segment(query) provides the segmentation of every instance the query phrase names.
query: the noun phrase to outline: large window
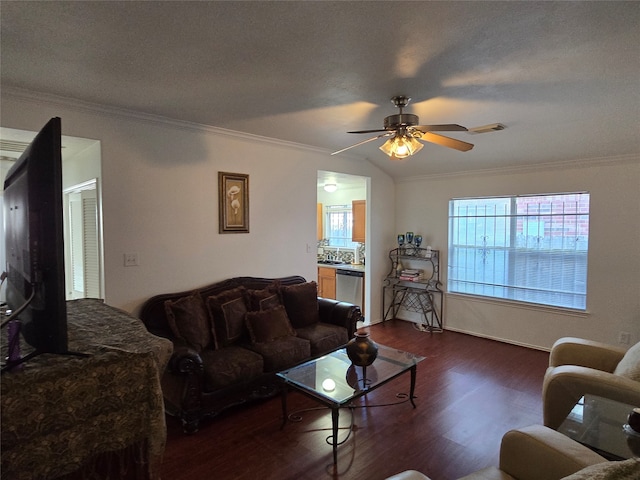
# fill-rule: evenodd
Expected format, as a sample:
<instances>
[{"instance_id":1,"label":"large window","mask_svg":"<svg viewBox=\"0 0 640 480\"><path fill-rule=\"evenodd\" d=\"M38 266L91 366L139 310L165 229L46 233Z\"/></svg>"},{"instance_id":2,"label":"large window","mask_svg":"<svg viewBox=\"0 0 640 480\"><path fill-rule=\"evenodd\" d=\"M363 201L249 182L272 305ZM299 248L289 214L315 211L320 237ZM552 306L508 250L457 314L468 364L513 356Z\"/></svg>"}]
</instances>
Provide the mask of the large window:
<instances>
[{"instance_id":1,"label":"large window","mask_svg":"<svg viewBox=\"0 0 640 480\"><path fill-rule=\"evenodd\" d=\"M448 291L583 310L586 310L586 292L589 227L589 193L568 193L563 194L504 197L452 199L449 203L449 214Z\"/></svg>"}]
</instances>

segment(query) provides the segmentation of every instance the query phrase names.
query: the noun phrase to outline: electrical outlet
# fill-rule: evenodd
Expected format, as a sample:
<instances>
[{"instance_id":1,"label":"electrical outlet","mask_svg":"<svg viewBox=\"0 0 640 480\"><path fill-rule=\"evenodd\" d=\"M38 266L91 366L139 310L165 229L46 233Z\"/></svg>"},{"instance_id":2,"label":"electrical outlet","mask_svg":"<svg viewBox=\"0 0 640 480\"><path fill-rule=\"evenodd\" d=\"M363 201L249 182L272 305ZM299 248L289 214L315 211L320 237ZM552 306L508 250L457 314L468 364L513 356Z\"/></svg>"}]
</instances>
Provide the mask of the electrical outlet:
<instances>
[{"instance_id":1,"label":"electrical outlet","mask_svg":"<svg viewBox=\"0 0 640 480\"><path fill-rule=\"evenodd\" d=\"M619 344L628 345L630 344L630 333L626 332L620 332L619 335Z\"/></svg>"},{"instance_id":2,"label":"electrical outlet","mask_svg":"<svg viewBox=\"0 0 640 480\"><path fill-rule=\"evenodd\" d=\"M124 256L124 266L127 267L134 266L138 266L138 257L137 253L125 253Z\"/></svg>"}]
</instances>

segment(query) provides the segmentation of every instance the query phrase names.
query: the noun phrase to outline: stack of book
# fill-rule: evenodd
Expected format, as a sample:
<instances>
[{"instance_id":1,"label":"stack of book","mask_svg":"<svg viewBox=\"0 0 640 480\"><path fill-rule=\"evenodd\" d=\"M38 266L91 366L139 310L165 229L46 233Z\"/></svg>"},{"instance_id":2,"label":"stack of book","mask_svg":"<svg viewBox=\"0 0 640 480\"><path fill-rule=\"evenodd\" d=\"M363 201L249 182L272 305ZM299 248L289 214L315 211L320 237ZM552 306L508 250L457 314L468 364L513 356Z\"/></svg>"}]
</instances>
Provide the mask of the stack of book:
<instances>
[{"instance_id":1,"label":"stack of book","mask_svg":"<svg viewBox=\"0 0 640 480\"><path fill-rule=\"evenodd\" d=\"M400 271L399 280L403 281L420 282L423 278L423 271L419 269L404 269Z\"/></svg>"}]
</instances>

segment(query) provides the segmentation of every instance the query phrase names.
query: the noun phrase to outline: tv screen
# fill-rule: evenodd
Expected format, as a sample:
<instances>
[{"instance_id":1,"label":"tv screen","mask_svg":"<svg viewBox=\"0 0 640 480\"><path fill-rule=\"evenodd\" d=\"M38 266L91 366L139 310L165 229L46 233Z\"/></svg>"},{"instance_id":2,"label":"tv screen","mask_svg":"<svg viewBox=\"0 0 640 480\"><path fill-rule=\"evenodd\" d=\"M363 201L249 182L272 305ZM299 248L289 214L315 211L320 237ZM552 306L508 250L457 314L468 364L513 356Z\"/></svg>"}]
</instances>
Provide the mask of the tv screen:
<instances>
[{"instance_id":1,"label":"tv screen","mask_svg":"<svg viewBox=\"0 0 640 480\"><path fill-rule=\"evenodd\" d=\"M20 312L15 316L20 320L25 341L36 350L32 354L47 353L68 353L64 261L64 244L61 141L61 119L56 117L51 119L38 134L8 173L4 185L5 230L7 287L6 296L8 307L15 312Z\"/></svg>"}]
</instances>

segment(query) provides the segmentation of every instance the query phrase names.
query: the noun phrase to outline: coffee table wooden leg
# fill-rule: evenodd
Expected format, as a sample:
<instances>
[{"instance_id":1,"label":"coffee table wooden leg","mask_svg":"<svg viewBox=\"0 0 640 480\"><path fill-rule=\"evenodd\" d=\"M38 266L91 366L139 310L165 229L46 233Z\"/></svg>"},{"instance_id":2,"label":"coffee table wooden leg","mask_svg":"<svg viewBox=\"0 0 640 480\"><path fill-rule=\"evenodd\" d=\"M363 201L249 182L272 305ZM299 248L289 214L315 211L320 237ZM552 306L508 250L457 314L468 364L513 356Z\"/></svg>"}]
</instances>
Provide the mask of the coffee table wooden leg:
<instances>
[{"instance_id":1,"label":"coffee table wooden leg","mask_svg":"<svg viewBox=\"0 0 640 480\"><path fill-rule=\"evenodd\" d=\"M339 411L339 407L332 407L332 423L333 437L332 441L333 455L333 459L334 465L337 464L337 457L338 435L338 429Z\"/></svg>"},{"instance_id":2,"label":"coffee table wooden leg","mask_svg":"<svg viewBox=\"0 0 640 480\"><path fill-rule=\"evenodd\" d=\"M414 402L414 395L416 379L417 370L417 366L415 365L411 367L410 372L411 377L410 390L410 401L413 406L413 408L417 408Z\"/></svg>"}]
</instances>

